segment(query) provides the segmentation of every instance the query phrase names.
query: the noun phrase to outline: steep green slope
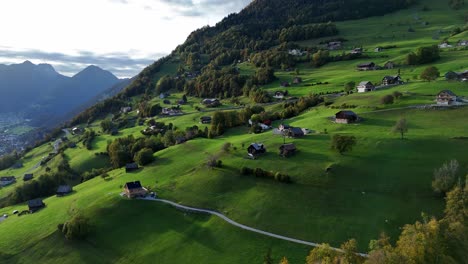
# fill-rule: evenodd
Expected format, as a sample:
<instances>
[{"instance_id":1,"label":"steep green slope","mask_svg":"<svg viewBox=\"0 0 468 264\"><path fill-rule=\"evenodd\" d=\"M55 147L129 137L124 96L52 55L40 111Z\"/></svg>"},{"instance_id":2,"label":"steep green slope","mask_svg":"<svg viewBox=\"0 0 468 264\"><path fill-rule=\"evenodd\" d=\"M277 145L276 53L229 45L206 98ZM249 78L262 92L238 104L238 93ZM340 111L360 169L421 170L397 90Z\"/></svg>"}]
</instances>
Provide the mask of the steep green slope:
<instances>
[{"instance_id":1,"label":"steep green slope","mask_svg":"<svg viewBox=\"0 0 468 264\"><path fill-rule=\"evenodd\" d=\"M51 197L45 200L47 208L35 214L18 217L12 216L0 224L0 262L32 263L38 260L53 263L134 262L181 263L188 261L214 263L262 262L262 256L270 246L276 261L286 255L293 264L303 262L309 248L257 235L231 227L217 218L188 214L160 204L144 201L129 201L118 196L126 181L141 180L144 186L149 186L163 198L188 205L218 210L238 222L275 233L336 246L353 237L358 239L360 251L367 251L368 241L384 230L394 241L403 225L419 219L422 212L439 217L442 213L443 199L434 194L431 188L432 171L450 159L457 159L466 174L468 140L455 137L466 137L468 107L448 110L409 109L408 106L432 104L437 93L443 89L450 89L460 96L468 97L468 83L450 82L440 79L430 83L415 79L428 65L402 66L400 70L404 79L411 79L408 84L365 94L355 94L327 99L327 103L310 109L300 115L284 122L320 132L300 139L285 139L298 145L299 153L288 159L278 157L278 148L284 139L271 133L249 134L247 126L230 129L222 136L214 139L196 139L155 153L156 161L138 172L127 174L121 169L110 171L110 181L98 177L75 187L76 193L64 198ZM384 75L396 74L397 69L361 72L355 70L356 64L371 60L381 65L388 60L403 62L406 54L424 45L436 44L440 41L431 39L434 31L442 29L441 37L448 37L453 27L464 25L461 16L466 10L450 11L444 2L437 1L425 2L433 11L417 11L419 19L430 22L427 27L414 18L416 10L421 10L421 6L380 17L336 23L342 38L348 39L345 49L362 45L370 58L330 63L320 68L311 67L310 63L297 64L303 84L287 88L292 96L341 91L345 82L368 80L379 83ZM105 151L109 140L129 135L140 137L144 125L121 130L117 136L101 134L94 140L90 152L81 146L64 151L73 169L81 173L107 164L106 158L93 154ZM90 218L95 230L85 242L68 242L56 233L56 226L79 212ZM441 52L441 59L433 63L442 71L468 69L468 51L464 49L449 49ZM189 114L183 116L162 118L157 121L170 122L180 129L198 124L200 116L213 114L195 111L200 99L189 96L189 103L181 108ZM288 173L294 180L294 184L284 184L276 181L240 175L240 168L244 166ZM334 124L329 120L343 103L357 106L352 109L364 119L362 123L351 125ZM358 143L352 152L340 155L330 150L330 137L337 133L357 136ZM263 142L268 152L256 160L245 159L245 147L254 142ZM262 87L268 91L284 90L280 81L291 81L295 74L277 69L278 80ZM390 131L400 116L408 119L409 129L406 141ZM391 105L381 105L380 98L395 91L403 92L403 97ZM216 153L223 162L223 168L210 169L206 165L207 159ZM175 75L178 62L173 58L161 66L165 73ZM237 65L242 74L255 72L255 66L247 61ZM375 47L392 44L398 47L378 53L372 52ZM283 104L264 105L267 111L282 111ZM160 72L149 83L141 82L141 86L152 90ZM0 215L16 209L25 209L24 205L0 209ZM323 39L297 42L305 46L319 44ZM234 145L228 153L220 151L227 141ZM453 42L467 36L461 34L448 39ZM175 92L169 100L179 99L183 94ZM99 131L99 120L89 125ZM150 98L152 103L162 103L160 99ZM416 32L408 33L410 23ZM243 97L240 101L250 103L249 98ZM318 81L329 84L315 85Z\"/></svg>"}]
</instances>

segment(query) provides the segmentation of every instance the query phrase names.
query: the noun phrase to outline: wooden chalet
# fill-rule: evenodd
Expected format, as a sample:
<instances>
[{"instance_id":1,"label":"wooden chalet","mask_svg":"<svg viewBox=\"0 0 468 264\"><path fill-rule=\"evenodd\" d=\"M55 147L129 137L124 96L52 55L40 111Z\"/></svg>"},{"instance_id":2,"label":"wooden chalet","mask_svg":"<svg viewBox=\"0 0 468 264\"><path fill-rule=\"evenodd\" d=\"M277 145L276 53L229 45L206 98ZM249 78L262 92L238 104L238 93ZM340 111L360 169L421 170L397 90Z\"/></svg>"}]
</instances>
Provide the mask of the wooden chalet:
<instances>
[{"instance_id":1,"label":"wooden chalet","mask_svg":"<svg viewBox=\"0 0 468 264\"><path fill-rule=\"evenodd\" d=\"M440 92L439 92L436 98L437 104L438 105L447 105L445 106L456 104L457 100L457 97L452 91L448 90L444 90Z\"/></svg>"},{"instance_id":2,"label":"wooden chalet","mask_svg":"<svg viewBox=\"0 0 468 264\"><path fill-rule=\"evenodd\" d=\"M200 123L203 124L210 124L212 120L213 119L209 116L202 116L200 119Z\"/></svg>"},{"instance_id":3,"label":"wooden chalet","mask_svg":"<svg viewBox=\"0 0 468 264\"><path fill-rule=\"evenodd\" d=\"M10 185L16 182L16 178L13 176L3 176L1 177L0 178L0 186L2 186L2 187Z\"/></svg>"},{"instance_id":4,"label":"wooden chalet","mask_svg":"<svg viewBox=\"0 0 468 264\"><path fill-rule=\"evenodd\" d=\"M139 169L139 167L137 163L128 163L127 165L126 163L125 170L127 173L135 171Z\"/></svg>"},{"instance_id":5,"label":"wooden chalet","mask_svg":"<svg viewBox=\"0 0 468 264\"><path fill-rule=\"evenodd\" d=\"M29 200L28 203L28 208L30 213L33 213L45 207L45 202L44 204L43 200L38 198L38 199Z\"/></svg>"},{"instance_id":6,"label":"wooden chalet","mask_svg":"<svg viewBox=\"0 0 468 264\"><path fill-rule=\"evenodd\" d=\"M297 150L295 145L291 143L287 144L284 144L279 147L280 155L284 157L288 157L296 153Z\"/></svg>"},{"instance_id":7,"label":"wooden chalet","mask_svg":"<svg viewBox=\"0 0 468 264\"><path fill-rule=\"evenodd\" d=\"M327 48L330 50L336 50L341 49L342 45L342 42L340 41L331 41L333 42L328 42L327 44Z\"/></svg>"},{"instance_id":8,"label":"wooden chalet","mask_svg":"<svg viewBox=\"0 0 468 264\"><path fill-rule=\"evenodd\" d=\"M382 85L386 85L384 86L391 85L402 84L403 82L399 74L395 76L385 76L382 81Z\"/></svg>"},{"instance_id":9,"label":"wooden chalet","mask_svg":"<svg viewBox=\"0 0 468 264\"><path fill-rule=\"evenodd\" d=\"M363 49L361 48L355 48L349 53L354 54L362 54L363 53Z\"/></svg>"},{"instance_id":10,"label":"wooden chalet","mask_svg":"<svg viewBox=\"0 0 468 264\"><path fill-rule=\"evenodd\" d=\"M127 182L124 187L124 190L125 194L128 198L145 197L147 193L147 189L146 189L141 185L140 181L136 181L132 182Z\"/></svg>"},{"instance_id":11,"label":"wooden chalet","mask_svg":"<svg viewBox=\"0 0 468 264\"><path fill-rule=\"evenodd\" d=\"M266 150L263 144L257 143L251 143L247 149L247 152L255 156L255 155L262 154L266 152Z\"/></svg>"},{"instance_id":12,"label":"wooden chalet","mask_svg":"<svg viewBox=\"0 0 468 264\"><path fill-rule=\"evenodd\" d=\"M375 86L369 81L361 81L357 87L358 93L361 93L373 91L375 90Z\"/></svg>"},{"instance_id":13,"label":"wooden chalet","mask_svg":"<svg viewBox=\"0 0 468 264\"><path fill-rule=\"evenodd\" d=\"M336 123L345 124L354 123L360 120L357 114L352 111L341 111L335 114L335 121Z\"/></svg>"},{"instance_id":14,"label":"wooden chalet","mask_svg":"<svg viewBox=\"0 0 468 264\"><path fill-rule=\"evenodd\" d=\"M368 63L364 63L357 65L357 70L362 71L375 70L376 68L376 64L373 62L366 62Z\"/></svg>"},{"instance_id":15,"label":"wooden chalet","mask_svg":"<svg viewBox=\"0 0 468 264\"><path fill-rule=\"evenodd\" d=\"M64 196L73 192L73 188L71 186L67 185L60 185L57 190L56 195L57 196L59 197Z\"/></svg>"},{"instance_id":16,"label":"wooden chalet","mask_svg":"<svg viewBox=\"0 0 468 264\"><path fill-rule=\"evenodd\" d=\"M305 136L304 135L304 133L302 129L301 128L293 127L294 128L290 128L288 132L288 136L293 138L297 138Z\"/></svg>"},{"instance_id":17,"label":"wooden chalet","mask_svg":"<svg viewBox=\"0 0 468 264\"><path fill-rule=\"evenodd\" d=\"M24 174L23 179L23 181L28 181L33 179L33 174Z\"/></svg>"},{"instance_id":18,"label":"wooden chalet","mask_svg":"<svg viewBox=\"0 0 468 264\"><path fill-rule=\"evenodd\" d=\"M295 77L293 80L293 84L298 84L302 83L302 78L300 77Z\"/></svg>"},{"instance_id":19,"label":"wooden chalet","mask_svg":"<svg viewBox=\"0 0 468 264\"><path fill-rule=\"evenodd\" d=\"M285 93L281 91L276 91L273 97L273 98L278 99L283 99L285 97Z\"/></svg>"}]
</instances>

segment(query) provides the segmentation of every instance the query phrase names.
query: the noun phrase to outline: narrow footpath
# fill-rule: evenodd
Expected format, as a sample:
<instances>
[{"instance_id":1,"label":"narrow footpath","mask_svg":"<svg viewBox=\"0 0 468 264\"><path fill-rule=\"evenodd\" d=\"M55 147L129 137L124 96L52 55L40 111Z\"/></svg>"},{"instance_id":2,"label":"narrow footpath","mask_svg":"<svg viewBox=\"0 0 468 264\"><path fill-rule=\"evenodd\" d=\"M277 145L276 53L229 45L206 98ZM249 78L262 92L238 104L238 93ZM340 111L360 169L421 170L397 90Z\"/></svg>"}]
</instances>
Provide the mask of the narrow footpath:
<instances>
[{"instance_id":1,"label":"narrow footpath","mask_svg":"<svg viewBox=\"0 0 468 264\"><path fill-rule=\"evenodd\" d=\"M144 198L139 198L142 200L154 201L168 204L182 210L187 211L199 213L204 213L217 216L225 221L230 224L245 230L261 234L267 236L295 243L310 246L317 247L321 244L288 237L268 232L247 226L236 222L224 215L218 212L206 209L190 207L178 204L174 202L162 199L153 198L149 197ZM332 247L332 249L338 252L343 252L341 249ZM368 255L363 253L356 253L363 257L368 257Z\"/></svg>"}]
</instances>

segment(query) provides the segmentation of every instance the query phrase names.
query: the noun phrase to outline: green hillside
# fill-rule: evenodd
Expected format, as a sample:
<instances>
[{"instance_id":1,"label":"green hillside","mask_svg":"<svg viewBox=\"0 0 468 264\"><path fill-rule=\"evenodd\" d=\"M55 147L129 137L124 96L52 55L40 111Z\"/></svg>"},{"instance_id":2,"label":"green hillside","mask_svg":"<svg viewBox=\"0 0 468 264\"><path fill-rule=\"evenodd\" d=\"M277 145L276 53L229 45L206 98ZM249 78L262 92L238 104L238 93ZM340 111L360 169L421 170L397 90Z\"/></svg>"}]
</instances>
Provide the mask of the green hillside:
<instances>
[{"instance_id":1,"label":"green hillside","mask_svg":"<svg viewBox=\"0 0 468 264\"><path fill-rule=\"evenodd\" d=\"M347 240L356 238L359 252L368 252L369 241L385 231L395 243L403 226L421 219L421 213L438 218L443 217L444 197L434 193L431 184L434 171L447 161L458 160L460 178L468 173L468 107L445 108L421 107L435 104L436 95L442 90L449 89L462 99L468 99L468 82L447 82L443 76L448 71L461 72L468 69L468 48L455 46L459 40L468 39L467 31L450 36L456 27L466 29L467 6L457 11L450 9L445 1L432 1L407 7L412 1L389 1L396 4L385 15L366 18L370 13L355 14L358 20L337 19L329 9L335 6L321 6L323 19L311 21L293 17L294 4L287 10L288 20L275 23L265 19L265 25L271 27L272 36L295 23L300 26L326 21L331 15L339 33L306 39L298 38L285 42L277 41L257 50L248 45L263 41L236 31L252 43L243 46L227 47L232 31L228 27L260 12L269 1L256 1L237 16L233 14L215 27L196 31L169 56L148 67L123 93L89 109L75 118L70 125L86 127L85 135L68 135L69 140L78 144L74 149L62 143L62 150L45 165L35 166L54 149L49 141L26 153L22 159L23 168L0 171L0 176L15 175L18 183L0 189L0 215L10 215L0 225L0 263L261 263L269 248L276 264L284 255L293 263L303 263L311 248L239 229L214 216L184 212L158 202L126 199L120 195L126 182L138 180L162 198L185 205L215 210L242 224L277 234L338 247ZM188 101L179 107L185 115L153 118L158 122L170 123L173 138L187 133L186 128L196 126L198 131L210 133L179 144L167 144L153 154L155 161L132 173L126 173L124 168L113 168L114 161L107 155L111 141L130 136L166 143L167 135L145 136L140 132L147 128L152 117L142 116L153 108L174 106L185 94ZM319 104L286 119L274 120L272 126L277 127L282 123L311 130L311 134L295 139L275 135L270 131L254 134L246 123L217 133L217 127L199 123L202 116L215 116L216 112L242 111L246 107L262 106L269 113L284 113L294 99L311 95L321 96ZM24 173L34 173L37 182L40 175L67 175L55 180L75 185L73 194L65 197L44 196L45 208L33 214L18 216L12 214L13 210L27 210L26 202L14 205L9 201L27 195L19 191ZM320 67L312 66L313 55L331 39L343 39L343 50L330 51L330 56L336 56L358 47L363 47L364 55L351 60L331 61ZM366 93L341 94L347 82L371 81L379 85L384 76L399 73L405 84ZM67 241L56 227L77 215L88 217L92 230L85 240ZM440 44L445 39L456 47L440 50L440 59L428 64L406 65L406 56L420 47ZM287 174L294 180L289 184L272 179L240 174L242 166ZM357 144L352 150L341 155L329 148L335 134L356 136ZM363 121L353 124L335 124L331 119L339 110L353 110ZM381 66L390 60L398 64L396 68L371 71L356 71L356 65L371 61ZM279 100L257 101L259 93L287 90L292 101ZM263 143L268 151L255 160L247 158L246 148L253 142ZM442 76L431 82L421 80L420 75L428 66L437 66ZM284 142L296 144L298 152L290 158L279 157L279 148ZM392 129L399 118L407 119L408 130L403 141ZM310 51L309 55L296 58L284 55L284 45ZM269 67L273 68L276 79L263 84L255 73ZM209 108L200 103L206 97L219 97L222 107ZM112 119L112 124L120 128L114 136L103 130L100 122ZM380 99L395 92L403 94L392 104L383 104ZM275 53L270 65L256 65L256 55L267 61L269 52ZM83 142L91 130L97 132L88 147ZM206 166L212 158L223 161L221 167ZM287 87L280 84L291 81L298 76L303 82ZM379 1L373 1L370 11L374 14L380 12ZM132 106L132 112L125 114L119 113L122 106ZM374 52L375 47L393 46L380 52ZM170 92L170 97L159 99L159 93ZM224 37L222 49L214 44ZM66 136L59 130L55 137ZM183 77L198 72L197 77ZM100 177L107 170L108 177Z\"/></svg>"}]
</instances>

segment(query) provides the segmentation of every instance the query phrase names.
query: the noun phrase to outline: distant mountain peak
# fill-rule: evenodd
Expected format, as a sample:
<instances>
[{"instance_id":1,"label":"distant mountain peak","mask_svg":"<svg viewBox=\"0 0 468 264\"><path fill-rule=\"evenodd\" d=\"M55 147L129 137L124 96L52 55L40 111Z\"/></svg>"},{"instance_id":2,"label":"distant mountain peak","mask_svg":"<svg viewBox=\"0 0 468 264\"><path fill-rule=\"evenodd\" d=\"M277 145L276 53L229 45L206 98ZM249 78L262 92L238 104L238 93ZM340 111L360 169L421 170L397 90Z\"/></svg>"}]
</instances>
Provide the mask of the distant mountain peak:
<instances>
[{"instance_id":1,"label":"distant mountain peak","mask_svg":"<svg viewBox=\"0 0 468 264\"><path fill-rule=\"evenodd\" d=\"M30 61L28 60L26 60L22 63L20 64L27 65L36 65L34 64Z\"/></svg>"},{"instance_id":2,"label":"distant mountain peak","mask_svg":"<svg viewBox=\"0 0 468 264\"><path fill-rule=\"evenodd\" d=\"M118 79L115 75L110 72L99 67L94 65L89 65L84 69L76 74L71 78L76 79L91 78L102 77L103 77L110 80L114 80L117 81Z\"/></svg>"}]
</instances>

